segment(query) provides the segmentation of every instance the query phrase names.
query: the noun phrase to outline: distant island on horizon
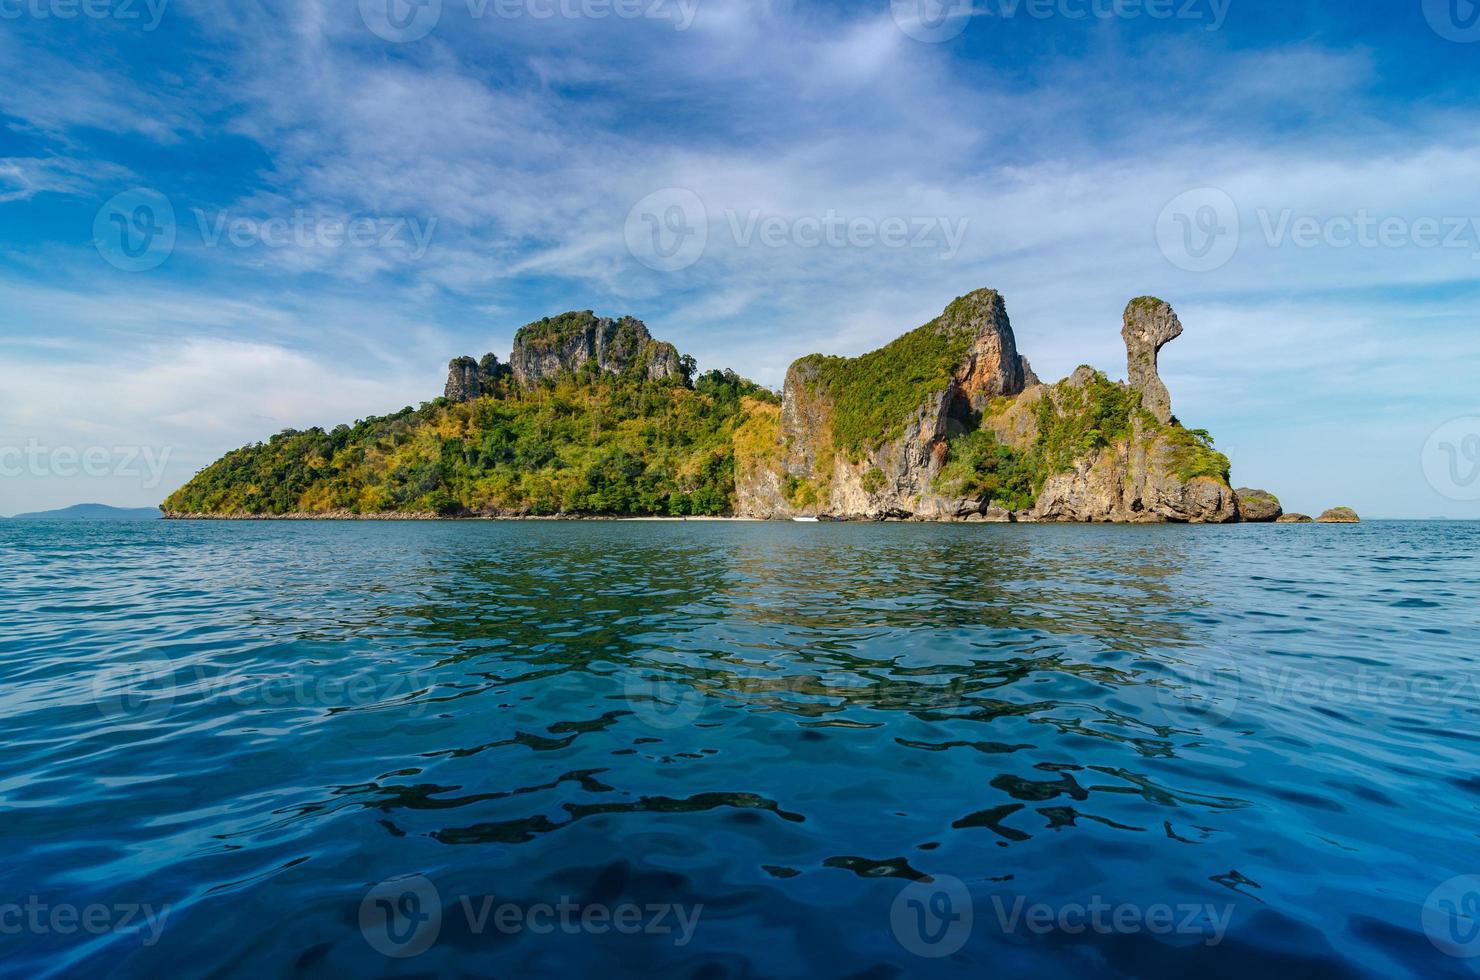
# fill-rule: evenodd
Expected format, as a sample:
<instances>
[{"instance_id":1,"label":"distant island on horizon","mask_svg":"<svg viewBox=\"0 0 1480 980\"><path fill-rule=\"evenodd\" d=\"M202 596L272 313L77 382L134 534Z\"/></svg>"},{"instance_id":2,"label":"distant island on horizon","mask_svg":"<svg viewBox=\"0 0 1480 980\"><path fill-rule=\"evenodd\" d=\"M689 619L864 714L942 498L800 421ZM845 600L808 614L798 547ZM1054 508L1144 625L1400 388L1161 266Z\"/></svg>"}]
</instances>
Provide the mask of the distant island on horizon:
<instances>
[{"instance_id":1,"label":"distant island on horizon","mask_svg":"<svg viewBox=\"0 0 1480 980\"><path fill-rule=\"evenodd\" d=\"M84 503L54 510L23 513L14 515L7 519L21 521L46 520L108 520L117 521L140 520L157 520L164 516L158 507L130 508L123 508L97 503Z\"/></svg>"},{"instance_id":2,"label":"distant island on horizon","mask_svg":"<svg viewBox=\"0 0 1480 980\"><path fill-rule=\"evenodd\" d=\"M1316 518L1285 512L1274 493L1230 485L1230 462L1205 429L1188 429L1172 412L1170 394L1158 374L1158 353L1184 330L1171 305L1153 296L1136 297L1123 312L1121 334L1127 349L1128 382L1116 382L1087 365L1055 384L1042 383L1018 348L1003 298L996 290L980 289L955 299L938 318L859 358L811 354L790 365L781 396L728 370L703 373L671 344L653 338L642 320L575 311L529 323L517 331L507 364L493 354L452 359L443 396L416 408L325 429L289 430L229 453L200 472L160 506L173 519L288 519L707 516L783 519L1143 523L1356 523L1352 509L1335 507Z\"/></svg>"}]
</instances>

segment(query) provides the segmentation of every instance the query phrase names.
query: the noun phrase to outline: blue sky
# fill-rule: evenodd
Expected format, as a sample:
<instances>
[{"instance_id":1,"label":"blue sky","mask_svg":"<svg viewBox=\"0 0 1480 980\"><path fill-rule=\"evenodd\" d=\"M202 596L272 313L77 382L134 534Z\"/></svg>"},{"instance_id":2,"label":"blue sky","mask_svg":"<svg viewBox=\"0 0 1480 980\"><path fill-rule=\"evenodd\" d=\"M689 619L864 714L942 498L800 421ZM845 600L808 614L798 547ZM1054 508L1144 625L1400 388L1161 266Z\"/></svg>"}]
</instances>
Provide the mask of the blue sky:
<instances>
[{"instance_id":1,"label":"blue sky","mask_svg":"<svg viewBox=\"0 0 1480 980\"><path fill-rule=\"evenodd\" d=\"M1295 510L1350 504L1369 516L1479 516L1480 421L1475 374L1480 362L1480 110L1480 10L1461 0L1289 4L1246 0L1000 0L833 4L714 0L328 0L0 0L0 482L0 514L80 502L152 505L221 452L280 430L380 414L439 395L450 356L506 351L519 324L567 308L632 314L700 360L778 386L791 359L816 350L859 354L932 317L955 295L986 285L1004 292L1020 346L1046 380L1086 362L1124 377L1118 315L1130 297L1152 292L1174 303L1187 330L1161 357L1178 416L1213 431L1234 462L1234 484L1268 487Z\"/></svg>"}]
</instances>

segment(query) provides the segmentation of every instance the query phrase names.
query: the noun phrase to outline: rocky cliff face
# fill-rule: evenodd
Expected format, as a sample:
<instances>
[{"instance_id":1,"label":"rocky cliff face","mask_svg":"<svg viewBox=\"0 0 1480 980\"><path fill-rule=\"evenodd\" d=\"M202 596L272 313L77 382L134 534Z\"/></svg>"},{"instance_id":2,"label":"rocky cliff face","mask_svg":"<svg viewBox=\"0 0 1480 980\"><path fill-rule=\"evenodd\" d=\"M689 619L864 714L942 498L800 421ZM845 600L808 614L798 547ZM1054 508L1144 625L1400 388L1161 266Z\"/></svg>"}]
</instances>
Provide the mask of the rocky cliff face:
<instances>
[{"instance_id":1,"label":"rocky cliff face","mask_svg":"<svg viewBox=\"0 0 1480 980\"><path fill-rule=\"evenodd\" d=\"M568 313L527 324L516 333L511 362L515 382L526 386L567 373L576 373L591 363L601 372L619 375L636 374L649 380L682 380L684 372L678 352L672 344L656 341L642 322L631 317L616 319L596 316L590 311Z\"/></svg>"},{"instance_id":2,"label":"rocky cliff face","mask_svg":"<svg viewBox=\"0 0 1480 980\"><path fill-rule=\"evenodd\" d=\"M896 517L956 517L985 511L985 501L943 498L933 488L947 454L947 440L994 398L1019 394L1032 370L1019 354L1003 300L994 290L982 289L957 299L936 319L879 350L855 359L811 357L801 359L788 370L776 440L766 461L742 454L737 489L739 513L746 516L779 517L817 514L873 519ZM886 433L883 439L870 438L872 430Z\"/></svg>"},{"instance_id":3,"label":"rocky cliff face","mask_svg":"<svg viewBox=\"0 0 1480 980\"><path fill-rule=\"evenodd\" d=\"M468 356L454 358L449 364L449 374L443 396L452 401L461 402L471 401L484 395L493 393L509 375L509 367L500 363L496 355L488 352L479 362Z\"/></svg>"},{"instance_id":4,"label":"rocky cliff face","mask_svg":"<svg viewBox=\"0 0 1480 980\"><path fill-rule=\"evenodd\" d=\"M684 364L674 345L654 340L643 323L631 317L597 317L590 311L566 313L524 325L516 334L509 364L501 364L497 356L489 352L480 361L464 356L451 360L444 396L451 401L464 402L493 393L511 380L524 388L560 376L579 372L589 365L604 373L660 381L686 379Z\"/></svg>"},{"instance_id":5,"label":"rocky cliff face","mask_svg":"<svg viewBox=\"0 0 1480 980\"><path fill-rule=\"evenodd\" d=\"M1184 430L1171 416L1170 399L1156 372L1156 352L1183 330L1169 305L1146 297L1132 302L1123 319L1132 383L1120 386L1087 366L1053 387L1041 384L1018 350L1001 295L982 289L954 301L940 317L883 348L856 359L808 357L793 364L787 375L782 408L768 438L737 442L737 512L754 517L821 515L861 519L906 518L929 520L1007 519L1006 504L1030 493L1033 505L1018 508L1015 518L1023 521L1228 522L1238 518L1238 502L1227 481L1227 460L1213 450L1206 434ZM942 470L958 456L972 461L965 479L944 480Z\"/></svg>"}]
</instances>

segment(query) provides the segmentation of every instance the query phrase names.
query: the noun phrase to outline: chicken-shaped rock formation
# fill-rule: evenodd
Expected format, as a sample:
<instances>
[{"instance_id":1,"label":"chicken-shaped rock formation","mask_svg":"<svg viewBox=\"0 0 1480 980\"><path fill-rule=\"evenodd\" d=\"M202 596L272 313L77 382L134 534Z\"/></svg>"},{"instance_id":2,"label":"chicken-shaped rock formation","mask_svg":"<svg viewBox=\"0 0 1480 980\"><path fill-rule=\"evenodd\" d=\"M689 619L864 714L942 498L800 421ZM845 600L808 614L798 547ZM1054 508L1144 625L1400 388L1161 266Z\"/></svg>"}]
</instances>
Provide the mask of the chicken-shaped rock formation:
<instances>
[{"instance_id":1,"label":"chicken-shaped rock formation","mask_svg":"<svg viewBox=\"0 0 1480 980\"><path fill-rule=\"evenodd\" d=\"M1163 346L1183 334L1183 327L1170 305L1155 297L1140 297L1131 301L1125 310L1122 333L1127 349L1128 379L1131 387L1142 392L1142 405L1163 425L1170 424L1173 418L1169 393L1158 372L1158 355Z\"/></svg>"}]
</instances>

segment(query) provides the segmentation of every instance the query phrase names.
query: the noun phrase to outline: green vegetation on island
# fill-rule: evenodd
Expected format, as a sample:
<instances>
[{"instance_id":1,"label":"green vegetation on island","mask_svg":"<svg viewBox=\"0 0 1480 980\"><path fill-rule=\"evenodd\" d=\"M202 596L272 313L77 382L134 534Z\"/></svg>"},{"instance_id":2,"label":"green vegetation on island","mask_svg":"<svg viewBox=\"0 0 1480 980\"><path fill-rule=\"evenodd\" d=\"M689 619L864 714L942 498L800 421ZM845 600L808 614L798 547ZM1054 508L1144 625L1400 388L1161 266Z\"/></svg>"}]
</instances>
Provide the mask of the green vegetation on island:
<instances>
[{"instance_id":1,"label":"green vegetation on island","mask_svg":"<svg viewBox=\"0 0 1480 980\"><path fill-rule=\"evenodd\" d=\"M510 385L465 403L443 399L350 426L282 432L263 443L236 450L205 469L163 504L168 513L231 515L430 513L442 515L479 514L719 515L731 512L735 495L733 438L747 401L776 401L773 394L729 372L709 372L691 383L613 376L586 368L526 387Z\"/></svg>"},{"instance_id":2,"label":"green vegetation on island","mask_svg":"<svg viewBox=\"0 0 1480 980\"><path fill-rule=\"evenodd\" d=\"M832 433L837 448L856 460L866 451L900 436L910 416L944 390L975 337L970 331L941 329L939 324L956 322L956 300L941 319L912 330L883 347L855 358L813 354L797 362L797 368L815 378L816 387L832 401Z\"/></svg>"},{"instance_id":3,"label":"green vegetation on island","mask_svg":"<svg viewBox=\"0 0 1480 980\"><path fill-rule=\"evenodd\" d=\"M1138 435L1143 442L1159 442L1167 448L1167 466L1184 482L1203 475L1227 482L1230 465L1226 457L1214 449L1212 436L1205 430L1188 430L1174 419L1164 426L1142 407L1140 391L1112 381L1102 372L1084 367L1073 378L1058 382L1037 400L1034 412L1037 436L1028 450L1016 450L1000 442L993 428L978 423L950 439L947 460L935 483L936 490L956 497L984 496L1011 511L1031 508L1050 476L1071 471L1077 462L1097 450L1107 449ZM999 413L1012 405L1012 399L998 398L986 411Z\"/></svg>"},{"instance_id":4,"label":"green vegetation on island","mask_svg":"<svg viewBox=\"0 0 1480 980\"><path fill-rule=\"evenodd\" d=\"M874 351L852 358L813 354L794 362L783 398L726 370L695 377L696 363L631 317L602 318L588 309L540 319L518 330L508 362L492 354L451 360L444 397L389 415L324 429L290 430L225 455L168 498L161 508L177 516L786 516L817 515L877 519L1227 522L1241 519L1238 499L1228 483L1229 463L1205 430L1185 428L1172 413L1169 395L1157 372L1157 353L1183 329L1170 305L1149 296L1132 300L1123 315L1129 382L1116 382L1088 366L1053 385L1043 385L1019 353L1001 294L984 288L955 299L939 317ZM1253 520L1263 499L1243 490ZM1278 517L1278 501L1271 499L1265 518Z\"/></svg>"}]
</instances>

